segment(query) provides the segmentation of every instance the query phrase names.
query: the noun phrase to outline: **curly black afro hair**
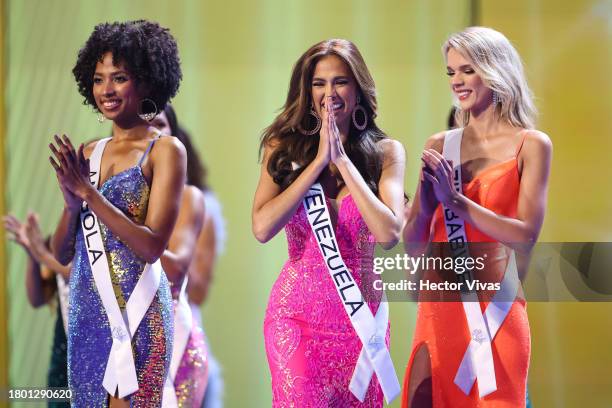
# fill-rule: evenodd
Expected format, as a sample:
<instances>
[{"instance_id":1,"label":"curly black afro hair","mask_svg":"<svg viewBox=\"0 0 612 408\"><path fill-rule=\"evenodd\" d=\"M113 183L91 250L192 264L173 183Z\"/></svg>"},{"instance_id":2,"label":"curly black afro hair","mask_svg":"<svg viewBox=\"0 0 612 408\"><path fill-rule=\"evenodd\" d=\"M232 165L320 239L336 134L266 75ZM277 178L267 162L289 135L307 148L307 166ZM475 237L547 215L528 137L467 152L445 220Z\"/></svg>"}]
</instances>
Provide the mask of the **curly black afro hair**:
<instances>
[{"instance_id":1,"label":"curly black afro hair","mask_svg":"<svg viewBox=\"0 0 612 408\"><path fill-rule=\"evenodd\" d=\"M177 92L182 75L176 42L168 29L162 27L157 23L144 20L123 22L105 23L97 25L85 44L78 53L77 61L72 71L78 86L80 94L85 97L84 104L88 104L98 110L93 94L93 80L96 64L101 61L104 54L108 52L112 52L114 65L123 63L127 71L135 80L138 85L144 85L151 91L147 97L153 100L157 106L158 112L162 111L168 102Z\"/></svg>"}]
</instances>

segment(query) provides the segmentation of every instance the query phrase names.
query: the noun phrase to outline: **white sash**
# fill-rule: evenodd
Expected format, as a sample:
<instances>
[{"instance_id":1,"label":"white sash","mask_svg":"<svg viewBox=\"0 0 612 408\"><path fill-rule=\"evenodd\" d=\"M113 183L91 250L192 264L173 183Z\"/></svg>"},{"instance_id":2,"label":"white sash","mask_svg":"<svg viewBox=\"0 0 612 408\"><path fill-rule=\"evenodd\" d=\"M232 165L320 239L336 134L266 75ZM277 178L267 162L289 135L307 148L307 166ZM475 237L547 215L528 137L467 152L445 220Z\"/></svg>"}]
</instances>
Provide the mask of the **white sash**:
<instances>
[{"instance_id":1,"label":"white sash","mask_svg":"<svg viewBox=\"0 0 612 408\"><path fill-rule=\"evenodd\" d=\"M504 276L500 286L500 290L496 293L486 309L483 316L476 291L461 291L461 298L471 338L455 377L454 382L468 396L474 383L478 379L479 397L484 397L497 389L494 365L491 344L498 330L501 326L511 307L518 290L518 276L514 251L511 251ZM443 206L447 235L451 250L454 257L470 257L464 221L445 206ZM453 187L458 193L462 193L462 185L460 151L463 129L455 129L446 133L443 151L444 157L453 163Z\"/></svg>"},{"instance_id":2,"label":"white sash","mask_svg":"<svg viewBox=\"0 0 612 408\"><path fill-rule=\"evenodd\" d=\"M179 366L188 344L192 329L192 314L190 306L188 302L186 293L187 281L187 276L183 281L177 302L174 315L174 328L173 349L169 372L164 383L164 389L162 403L162 408L171 408L178 407L178 402L176 396L176 391L174 387L174 382Z\"/></svg>"},{"instance_id":3,"label":"white sash","mask_svg":"<svg viewBox=\"0 0 612 408\"><path fill-rule=\"evenodd\" d=\"M58 298L64 330L67 335L68 332L68 325L69 303L69 284L65 279L60 273L56 273L56 277Z\"/></svg>"},{"instance_id":4,"label":"white sash","mask_svg":"<svg viewBox=\"0 0 612 408\"><path fill-rule=\"evenodd\" d=\"M112 347L108 358L103 381L103 385L110 395L114 395L118 389L118 398L123 398L137 391L139 389L131 343L131 339L150 305L159 287L162 269L159 260L152 264L146 264L141 276L126 304L126 308L122 314L117 302L113 288L106 252L103 242L97 217L84 201L81 211L81 225L89 261L96 287L105 310L109 322L112 339ZM97 189L99 181L101 158L105 145L111 138L107 138L98 141L90 158L90 182Z\"/></svg>"},{"instance_id":5,"label":"white sash","mask_svg":"<svg viewBox=\"0 0 612 408\"><path fill-rule=\"evenodd\" d=\"M400 393L400 385L388 350L385 344L385 339L388 322L388 304L383 300L380 304L375 319L365 301L358 286L342 258L328 209L326 205L324 193L320 183L315 183L309 190L303 201L308 220L319 248L343 306L363 346L348 389L363 403L373 372L376 374L388 404Z\"/></svg>"}]
</instances>

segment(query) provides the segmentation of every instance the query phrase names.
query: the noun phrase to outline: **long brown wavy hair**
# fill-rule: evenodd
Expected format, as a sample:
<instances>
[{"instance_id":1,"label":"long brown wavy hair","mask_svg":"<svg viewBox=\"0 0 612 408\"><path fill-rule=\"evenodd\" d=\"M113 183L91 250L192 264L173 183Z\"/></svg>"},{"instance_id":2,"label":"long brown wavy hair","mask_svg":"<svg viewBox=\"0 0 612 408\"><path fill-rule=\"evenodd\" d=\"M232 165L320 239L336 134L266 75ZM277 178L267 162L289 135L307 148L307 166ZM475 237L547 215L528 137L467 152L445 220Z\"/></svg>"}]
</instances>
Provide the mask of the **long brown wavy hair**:
<instances>
[{"instance_id":1,"label":"long brown wavy hair","mask_svg":"<svg viewBox=\"0 0 612 408\"><path fill-rule=\"evenodd\" d=\"M362 56L356 46L350 41L343 39L330 39L316 44L306 51L298 60L293 68L287 98L282 110L270 126L265 129L261 137L260 156L265 146L272 145L275 149L268 162L267 169L275 182L284 190L295 180L307 165L313 161L316 155L320 138L319 134L307 135L301 133L300 129L314 129L313 117L309 113L313 103L311 93L312 83L315 67L319 60L330 55L335 55L345 62L350 69L356 81L361 102L367 116L367 126L362 132L355 128L351 121L349 135L344 146L346 153L373 192L378 194L378 184L382 170L382 152L377 142L388 137L375 123L377 107L375 84ZM292 170L292 161L300 165L298 170Z\"/></svg>"}]
</instances>

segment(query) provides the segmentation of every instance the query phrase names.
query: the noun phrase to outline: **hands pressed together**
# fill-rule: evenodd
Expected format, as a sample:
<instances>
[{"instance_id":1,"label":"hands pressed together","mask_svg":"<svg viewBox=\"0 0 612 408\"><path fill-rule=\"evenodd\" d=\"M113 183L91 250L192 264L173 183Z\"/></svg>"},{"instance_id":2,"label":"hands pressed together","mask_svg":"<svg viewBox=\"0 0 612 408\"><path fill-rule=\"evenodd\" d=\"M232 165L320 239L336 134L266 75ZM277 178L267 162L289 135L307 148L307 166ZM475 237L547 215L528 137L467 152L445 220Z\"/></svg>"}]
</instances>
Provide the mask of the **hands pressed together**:
<instances>
[{"instance_id":1,"label":"hands pressed together","mask_svg":"<svg viewBox=\"0 0 612 408\"><path fill-rule=\"evenodd\" d=\"M453 168L452 163L446 160L439 152L434 149L424 149L421 159L423 164L422 169L421 191L420 193L421 209L431 214L435 211L438 203L446 205L452 202L458 193L453 189Z\"/></svg>"},{"instance_id":2,"label":"hands pressed together","mask_svg":"<svg viewBox=\"0 0 612 408\"><path fill-rule=\"evenodd\" d=\"M87 191L92 188L89 178L89 160L84 158L84 145L81 143L77 153L70 140L66 135L62 135L62 140L58 135L54 135L55 145L51 142L49 145L55 159L51 155L49 158L51 164L55 171L64 199L67 208L74 211L79 210L81 206Z\"/></svg>"},{"instance_id":3,"label":"hands pressed together","mask_svg":"<svg viewBox=\"0 0 612 408\"><path fill-rule=\"evenodd\" d=\"M325 103L325 109L323 112L322 123L320 133L320 141L317 156L321 158L323 164L327 165L331 162L337 165L342 161L348 159L341 140L339 130L336 121L336 117L333 108L333 104L330 96L329 103Z\"/></svg>"}]
</instances>

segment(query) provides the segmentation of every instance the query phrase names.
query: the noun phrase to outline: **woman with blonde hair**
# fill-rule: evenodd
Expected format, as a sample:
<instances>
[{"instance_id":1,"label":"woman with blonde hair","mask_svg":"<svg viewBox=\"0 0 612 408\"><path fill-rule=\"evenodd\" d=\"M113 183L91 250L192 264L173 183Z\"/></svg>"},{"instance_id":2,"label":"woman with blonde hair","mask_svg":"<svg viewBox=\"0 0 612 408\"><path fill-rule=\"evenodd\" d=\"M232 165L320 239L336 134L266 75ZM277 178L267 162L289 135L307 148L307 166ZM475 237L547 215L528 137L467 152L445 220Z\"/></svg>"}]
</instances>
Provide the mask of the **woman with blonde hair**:
<instances>
[{"instance_id":1,"label":"woman with blonde hair","mask_svg":"<svg viewBox=\"0 0 612 408\"><path fill-rule=\"evenodd\" d=\"M443 47L451 89L457 106L456 118L459 128L435 134L427 140L422 156L422 169L414 201L403 234L406 251L413 256L423 254L431 243L451 242L439 250L455 257L487 255L484 271L472 270L469 274L457 274L457 281L469 288L468 282L486 277L500 288L493 296L466 290L452 301L425 301L421 292L412 351L404 382L403 407L525 407L525 392L530 353L530 335L525 302L518 279L524 272L524 264L516 263L515 254L527 254L537 240L545 214L552 145L547 135L534 129L536 113L519 55L503 34L489 28L471 27L449 37ZM425 270L423 279L440 280L446 277L437 271ZM431 255L440 255L433 249Z\"/></svg>"},{"instance_id":2,"label":"woman with blonde hair","mask_svg":"<svg viewBox=\"0 0 612 408\"><path fill-rule=\"evenodd\" d=\"M265 243L285 227L290 255L272 289L264 323L265 345L272 376L273 406L326 407L383 406L383 392L388 401L399 393L399 385L388 352L389 334L386 304L373 296L364 301L360 292L365 286L364 280L372 270L373 249L377 241L389 248L399 241L403 219L403 180L405 160L402 145L388 138L375 124L377 104L373 80L357 47L348 40L335 39L318 43L305 52L294 66L286 102L282 111L263 134L261 145L263 153L262 171L254 199L252 216L254 236Z\"/></svg>"}]
</instances>

